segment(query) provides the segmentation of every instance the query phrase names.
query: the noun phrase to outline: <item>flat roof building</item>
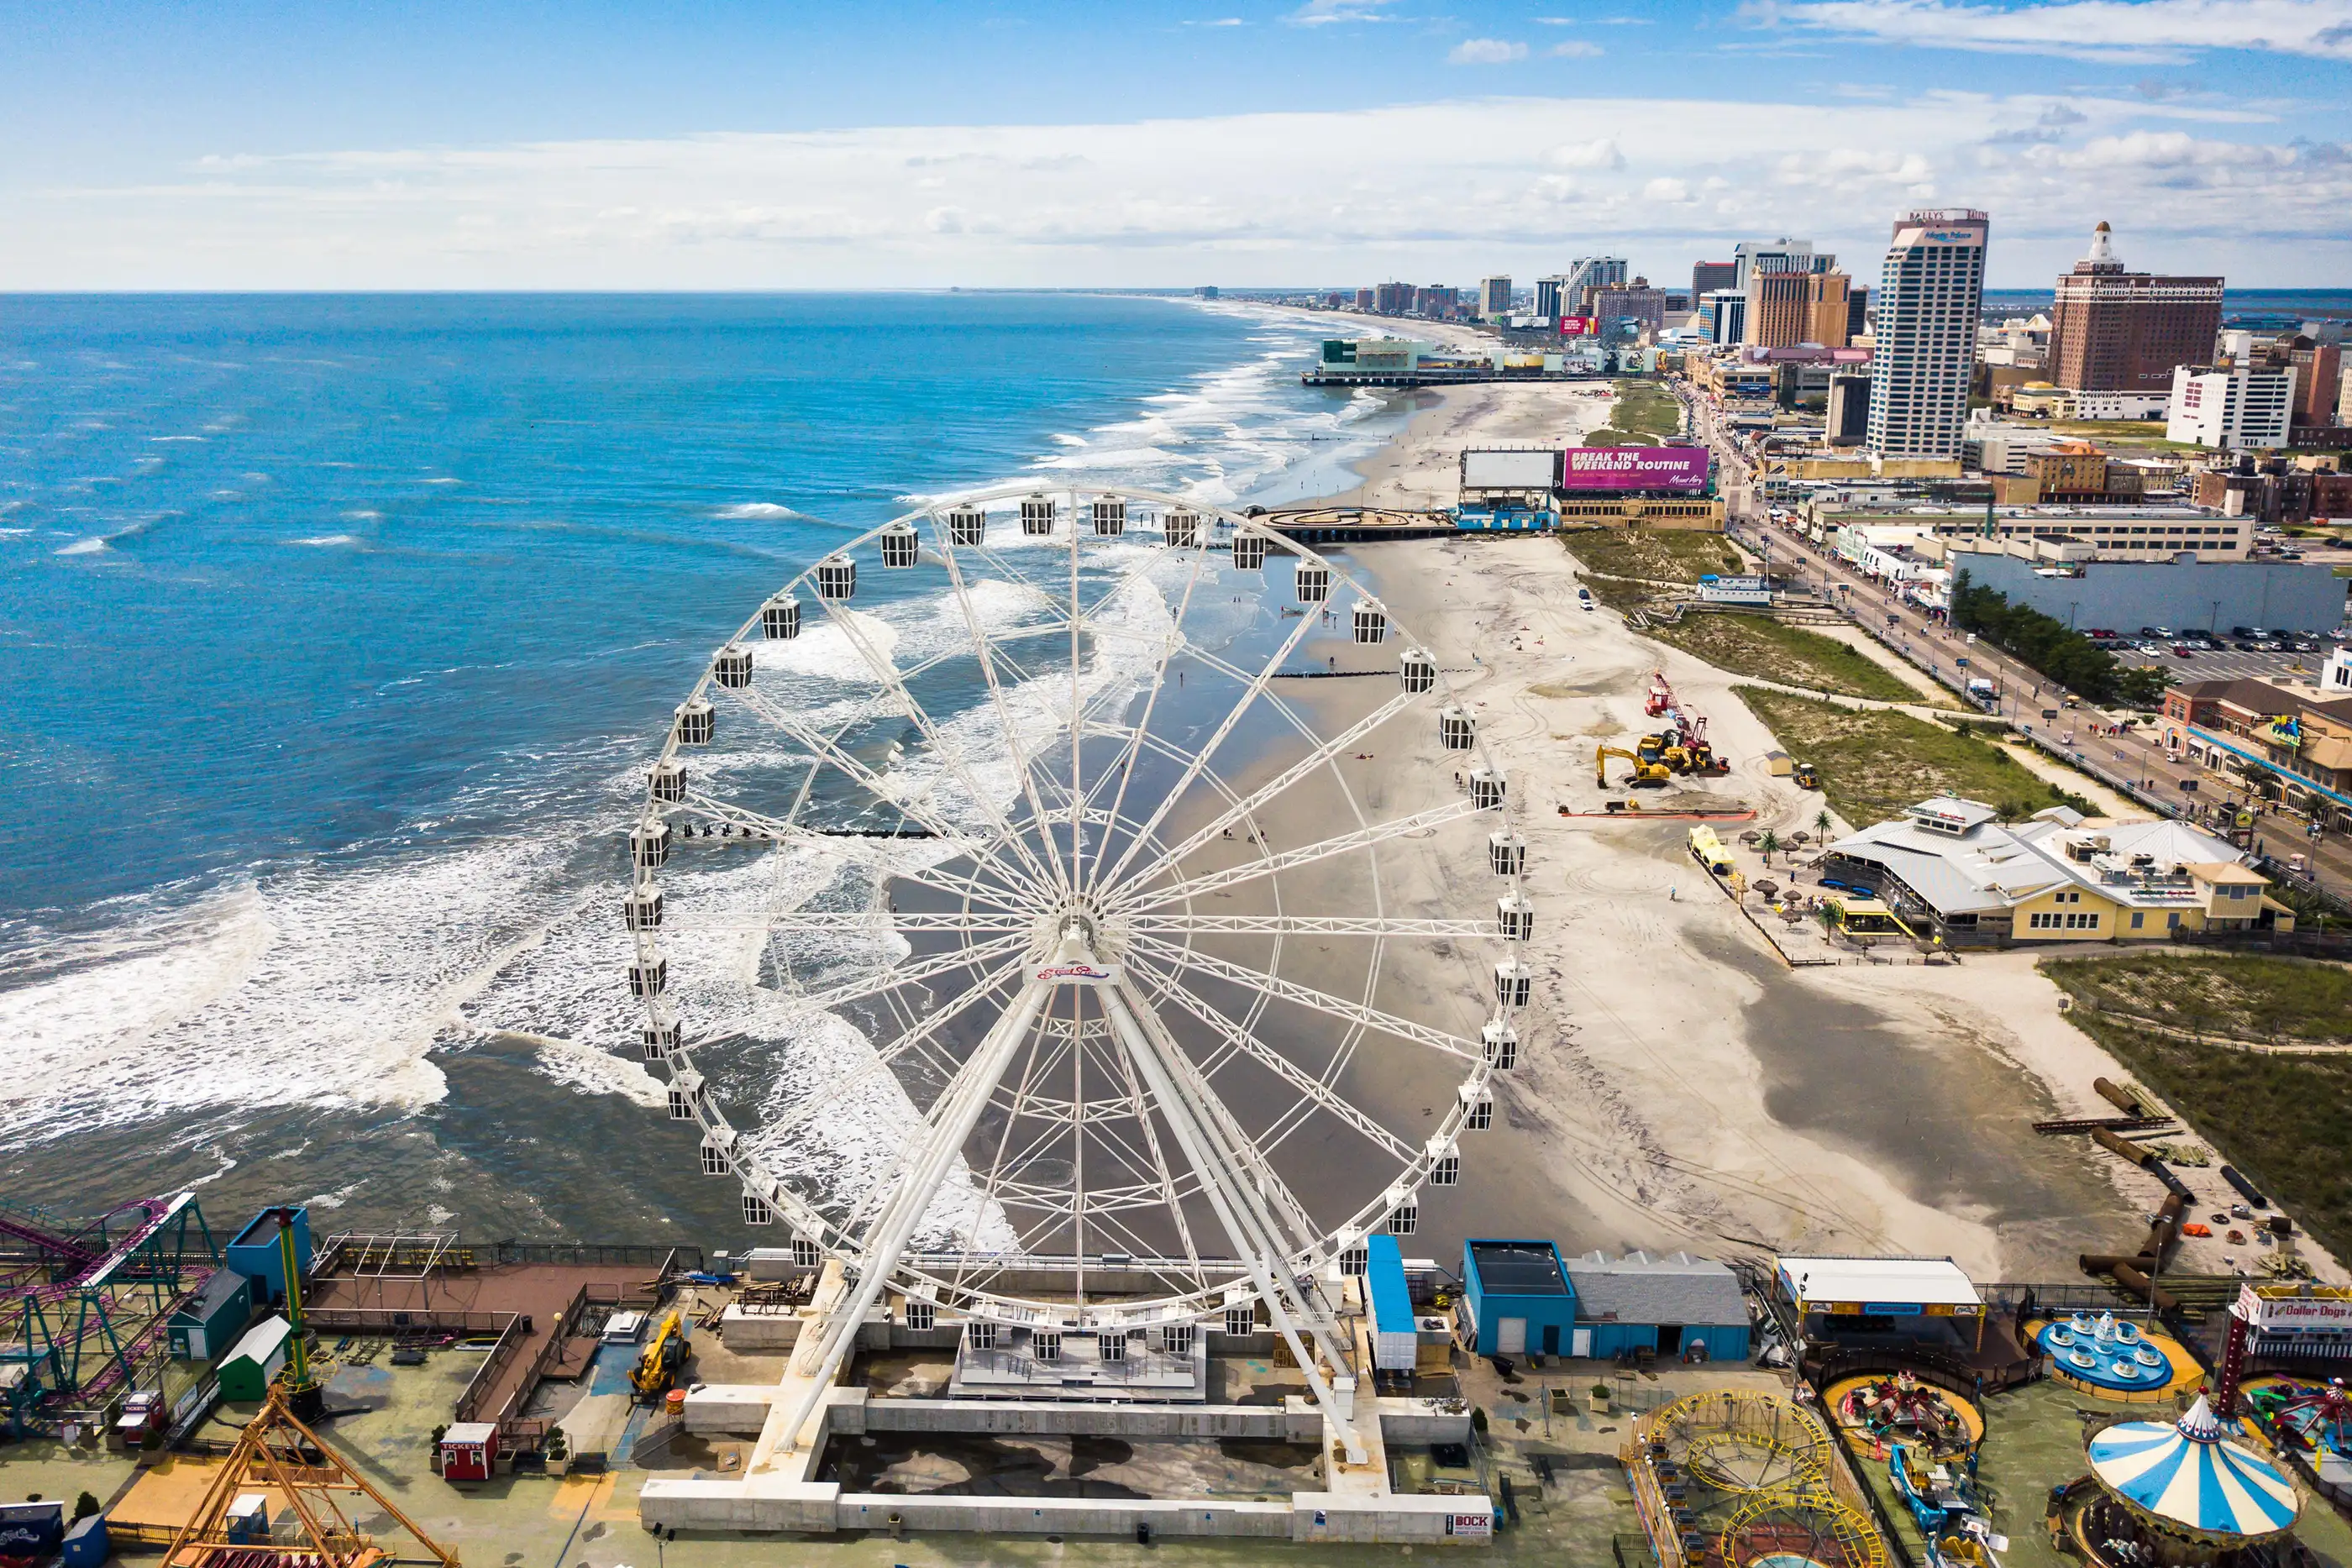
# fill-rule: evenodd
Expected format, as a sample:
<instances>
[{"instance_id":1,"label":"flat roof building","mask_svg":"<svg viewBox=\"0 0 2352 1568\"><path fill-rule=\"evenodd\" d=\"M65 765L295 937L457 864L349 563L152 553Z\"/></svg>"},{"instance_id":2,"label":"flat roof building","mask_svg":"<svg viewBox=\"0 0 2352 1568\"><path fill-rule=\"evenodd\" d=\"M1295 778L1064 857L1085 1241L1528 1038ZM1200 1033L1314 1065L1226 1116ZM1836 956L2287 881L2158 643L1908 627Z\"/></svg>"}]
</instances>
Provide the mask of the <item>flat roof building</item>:
<instances>
[{"instance_id":1,"label":"flat roof building","mask_svg":"<svg viewBox=\"0 0 2352 1568\"><path fill-rule=\"evenodd\" d=\"M2174 369L2166 434L2167 440L2229 451L2270 450L2288 445L2294 405L2295 368L2252 364L2210 365L2181 364Z\"/></svg>"}]
</instances>

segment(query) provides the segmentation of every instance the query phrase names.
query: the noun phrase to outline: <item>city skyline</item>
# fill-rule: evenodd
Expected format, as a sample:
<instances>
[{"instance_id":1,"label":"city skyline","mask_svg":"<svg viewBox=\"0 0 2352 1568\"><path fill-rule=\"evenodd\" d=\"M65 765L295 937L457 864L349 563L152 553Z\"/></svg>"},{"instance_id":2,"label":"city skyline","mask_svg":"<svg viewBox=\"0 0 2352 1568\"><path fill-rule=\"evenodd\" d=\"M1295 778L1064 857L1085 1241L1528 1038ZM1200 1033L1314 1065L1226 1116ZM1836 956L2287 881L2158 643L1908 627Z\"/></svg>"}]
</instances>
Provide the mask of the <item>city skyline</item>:
<instances>
[{"instance_id":1,"label":"city skyline","mask_svg":"<svg viewBox=\"0 0 2352 1568\"><path fill-rule=\"evenodd\" d=\"M2352 273L2352 241L2338 215L2352 198L2352 0L2063 0L2009 5L1879 0L1576 13L1481 4L1433 18L1392 0L1318 0L1241 7L1007 5L976 13L902 6L777 15L722 5L683 31L612 6L565 14L425 5L391 18L299 18L235 4L194 16L136 1L98 11L18 12L0 79L0 128L16 154L0 172L0 288L1167 287L1554 275L1578 254L1624 254L1653 280L1675 280L1740 239L1810 234L1823 250L1873 255L1890 216L1915 204L1980 206L2001 218L1988 287L2042 287L2078 255L2086 221L2105 216L2133 235L2136 266L2229 276L2239 287L2321 287Z\"/></svg>"}]
</instances>

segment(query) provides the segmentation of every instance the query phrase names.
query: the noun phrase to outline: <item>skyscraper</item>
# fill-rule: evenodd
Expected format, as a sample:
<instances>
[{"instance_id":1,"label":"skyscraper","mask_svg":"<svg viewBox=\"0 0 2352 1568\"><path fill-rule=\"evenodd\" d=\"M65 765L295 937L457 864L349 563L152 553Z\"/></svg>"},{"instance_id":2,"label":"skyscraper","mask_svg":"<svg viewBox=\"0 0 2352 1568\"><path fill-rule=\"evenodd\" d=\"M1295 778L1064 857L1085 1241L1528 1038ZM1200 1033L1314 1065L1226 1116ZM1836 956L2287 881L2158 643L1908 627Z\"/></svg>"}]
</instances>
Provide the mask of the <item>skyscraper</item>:
<instances>
[{"instance_id":1,"label":"skyscraper","mask_svg":"<svg viewBox=\"0 0 2352 1568\"><path fill-rule=\"evenodd\" d=\"M2073 391L2116 391L2160 393L2170 388L2177 365L2203 363L2211 357L2222 308L2223 280L2218 277L2170 277L2128 272L2113 251L2111 228L2103 221L2095 228L2088 254L2056 280L2048 356L2052 382Z\"/></svg>"},{"instance_id":2,"label":"skyscraper","mask_svg":"<svg viewBox=\"0 0 2352 1568\"><path fill-rule=\"evenodd\" d=\"M1625 285L1630 275L1627 259L1621 256L1588 256L1577 258L1572 264L1562 291L1562 309L1565 314L1591 314L1590 295L1600 287Z\"/></svg>"},{"instance_id":3,"label":"skyscraper","mask_svg":"<svg viewBox=\"0 0 2352 1568\"><path fill-rule=\"evenodd\" d=\"M1736 262L1699 261L1694 265L1692 296L1694 301L1701 300L1715 290L1733 288L1737 283L1738 267Z\"/></svg>"},{"instance_id":4,"label":"skyscraper","mask_svg":"<svg viewBox=\"0 0 2352 1568\"><path fill-rule=\"evenodd\" d=\"M1537 317L1555 319L1564 314L1574 314L1564 307L1566 277L1563 274L1538 278L1535 286L1534 312Z\"/></svg>"},{"instance_id":5,"label":"skyscraper","mask_svg":"<svg viewBox=\"0 0 2352 1568\"><path fill-rule=\"evenodd\" d=\"M1990 223L1988 214L1976 209L1918 209L1895 222L1874 303L1875 330L1866 445L1881 457L1959 458L1981 302Z\"/></svg>"},{"instance_id":6,"label":"skyscraper","mask_svg":"<svg viewBox=\"0 0 2352 1568\"><path fill-rule=\"evenodd\" d=\"M1478 286L1478 314L1482 319L1492 320L1509 314L1511 307L1512 285L1509 277L1491 277L1481 279Z\"/></svg>"},{"instance_id":7,"label":"skyscraper","mask_svg":"<svg viewBox=\"0 0 2352 1568\"><path fill-rule=\"evenodd\" d=\"M1734 277L1729 287L1746 289L1752 276L1759 272L1787 272L1817 273L1832 270L1836 263L1832 253L1815 253L1811 240L1783 237L1775 240L1740 242L1734 246Z\"/></svg>"},{"instance_id":8,"label":"skyscraper","mask_svg":"<svg viewBox=\"0 0 2352 1568\"><path fill-rule=\"evenodd\" d=\"M1746 293L1745 343L1776 348L1812 342L1838 348L1846 347L1849 308L1848 279L1843 272L1766 271L1752 272Z\"/></svg>"}]
</instances>

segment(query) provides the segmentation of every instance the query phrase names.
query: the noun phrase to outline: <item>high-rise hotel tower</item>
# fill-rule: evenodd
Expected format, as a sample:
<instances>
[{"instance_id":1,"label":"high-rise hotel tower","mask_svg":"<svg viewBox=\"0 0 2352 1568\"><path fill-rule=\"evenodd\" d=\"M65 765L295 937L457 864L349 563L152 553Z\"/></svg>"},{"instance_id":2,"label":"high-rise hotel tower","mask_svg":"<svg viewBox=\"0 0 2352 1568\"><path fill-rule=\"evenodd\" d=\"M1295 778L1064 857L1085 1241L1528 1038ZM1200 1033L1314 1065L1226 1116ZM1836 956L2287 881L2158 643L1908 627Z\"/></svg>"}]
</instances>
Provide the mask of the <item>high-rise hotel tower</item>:
<instances>
[{"instance_id":1,"label":"high-rise hotel tower","mask_svg":"<svg viewBox=\"0 0 2352 1568\"><path fill-rule=\"evenodd\" d=\"M1915 209L1895 223L1875 300L1875 325L1866 445L1885 457L1957 459L1960 455L1980 309L1989 229L1988 214L1973 209Z\"/></svg>"}]
</instances>

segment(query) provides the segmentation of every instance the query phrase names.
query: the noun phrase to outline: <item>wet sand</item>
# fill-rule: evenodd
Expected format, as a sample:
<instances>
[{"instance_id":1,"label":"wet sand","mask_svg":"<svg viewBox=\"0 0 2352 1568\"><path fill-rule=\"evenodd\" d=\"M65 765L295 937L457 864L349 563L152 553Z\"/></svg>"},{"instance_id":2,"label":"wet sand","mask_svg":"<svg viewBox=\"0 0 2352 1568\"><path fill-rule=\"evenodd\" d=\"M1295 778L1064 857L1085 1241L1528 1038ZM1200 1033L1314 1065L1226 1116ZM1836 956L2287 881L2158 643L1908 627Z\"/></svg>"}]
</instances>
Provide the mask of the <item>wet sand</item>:
<instances>
[{"instance_id":1,"label":"wet sand","mask_svg":"<svg viewBox=\"0 0 2352 1568\"><path fill-rule=\"evenodd\" d=\"M1762 771L1769 734L1728 695L1730 676L1632 635L1613 614L1577 609L1571 561L1558 539L1420 540L1357 552L1400 621L1428 636L1444 664L1470 666L1461 684L1520 797L1538 924L1531 952L1538 989L1526 1063L1509 1085L1513 1122L1538 1154L1512 1174L1552 1194L1559 1218L1538 1231L1575 1246L1948 1253L1982 1279L2070 1279L2074 1255L2128 1226L2133 1207L2084 1145L2035 1136L2028 1124L2082 1103L2093 1072L2043 1078L2020 1069L2044 1058L2080 1069L2081 1052L2052 1054L2052 1036L2080 1037L2058 1017L2056 990L2037 978L1988 988L1988 969L2015 969L2031 956L1971 957L1960 967L1789 971L1685 853L1685 823L1632 824L1556 813L1601 809L1590 771L1596 742L1641 733L1648 673L1660 666L1712 722L1713 737L1736 768L1705 793L1761 810L1759 826L1809 826L1818 800Z\"/></svg>"}]
</instances>

